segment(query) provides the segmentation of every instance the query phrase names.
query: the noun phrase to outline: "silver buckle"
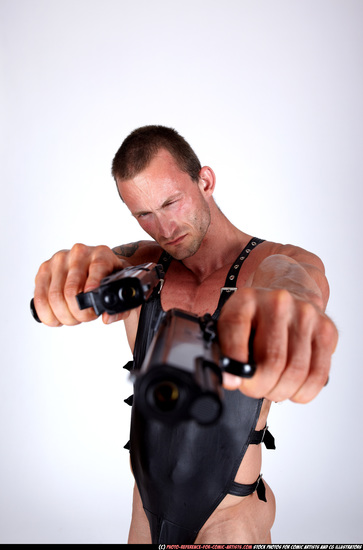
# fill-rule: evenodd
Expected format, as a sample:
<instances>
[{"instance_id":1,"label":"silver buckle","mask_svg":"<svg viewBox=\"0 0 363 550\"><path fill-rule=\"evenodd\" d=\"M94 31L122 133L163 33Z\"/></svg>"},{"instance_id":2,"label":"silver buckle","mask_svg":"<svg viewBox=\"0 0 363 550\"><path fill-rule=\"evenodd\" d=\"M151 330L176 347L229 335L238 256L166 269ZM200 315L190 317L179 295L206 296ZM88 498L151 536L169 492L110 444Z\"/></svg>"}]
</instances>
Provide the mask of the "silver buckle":
<instances>
[{"instance_id":1,"label":"silver buckle","mask_svg":"<svg viewBox=\"0 0 363 550\"><path fill-rule=\"evenodd\" d=\"M237 287L222 287L220 290L221 294L223 291L230 292L235 292L237 289Z\"/></svg>"}]
</instances>

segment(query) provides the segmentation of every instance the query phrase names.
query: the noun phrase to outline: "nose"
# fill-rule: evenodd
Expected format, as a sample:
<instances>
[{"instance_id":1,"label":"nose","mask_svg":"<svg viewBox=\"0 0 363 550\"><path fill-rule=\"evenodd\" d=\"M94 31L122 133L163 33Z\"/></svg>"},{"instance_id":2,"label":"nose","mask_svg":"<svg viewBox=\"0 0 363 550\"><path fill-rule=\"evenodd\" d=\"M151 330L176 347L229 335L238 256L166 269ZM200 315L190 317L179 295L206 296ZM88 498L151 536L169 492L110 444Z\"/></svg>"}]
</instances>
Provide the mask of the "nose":
<instances>
[{"instance_id":1,"label":"nose","mask_svg":"<svg viewBox=\"0 0 363 550\"><path fill-rule=\"evenodd\" d=\"M176 234L177 226L176 222L172 218L171 216L164 213L159 213L157 217L157 224L158 236L164 239L169 240Z\"/></svg>"}]
</instances>

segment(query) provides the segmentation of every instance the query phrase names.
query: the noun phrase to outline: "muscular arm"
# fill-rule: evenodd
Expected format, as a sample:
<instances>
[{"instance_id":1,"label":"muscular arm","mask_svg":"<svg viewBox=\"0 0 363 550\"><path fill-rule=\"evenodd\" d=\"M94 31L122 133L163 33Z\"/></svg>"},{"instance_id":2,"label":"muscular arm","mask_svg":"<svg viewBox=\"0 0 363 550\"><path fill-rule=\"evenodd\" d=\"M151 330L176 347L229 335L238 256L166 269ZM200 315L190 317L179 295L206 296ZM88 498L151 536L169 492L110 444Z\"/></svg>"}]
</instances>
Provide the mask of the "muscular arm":
<instances>
[{"instance_id":1,"label":"muscular arm","mask_svg":"<svg viewBox=\"0 0 363 550\"><path fill-rule=\"evenodd\" d=\"M225 354L241 361L248 361L248 344L251 331L254 335L253 348L254 358L257 364L256 375L250 380L239 380L226 376L225 385L231 389L238 387L246 394L256 398L265 397L274 401L289 399L296 402L305 403L313 399L326 383L329 375L331 356L337 344L337 331L335 325L324 313L329 294L329 289L322 262L314 255L293 247L289 249L282 248L291 255L278 253L266 257L259 265L245 287L236 291L223 308L218 325L221 347Z\"/></svg>"},{"instance_id":2,"label":"muscular arm","mask_svg":"<svg viewBox=\"0 0 363 550\"><path fill-rule=\"evenodd\" d=\"M298 298L308 301L314 304L323 311L325 311L329 296L329 286L325 274L324 265L318 257L308 253L295 252L294 257L283 254L274 254L264 259L250 279L250 286L271 289L285 289Z\"/></svg>"},{"instance_id":3,"label":"muscular arm","mask_svg":"<svg viewBox=\"0 0 363 550\"><path fill-rule=\"evenodd\" d=\"M119 257L123 259L132 257L140 247L140 240L139 242L135 242L124 245L116 246L118 247L113 248L113 252Z\"/></svg>"},{"instance_id":4,"label":"muscular arm","mask_svg":"<svg viewBox=\"0 0 363 550\"><path fill-rule=\"evenodd\" d=\"M157 262L159 257L161 253L161 249L159 245L153 241L144 240L121 245L114 247L112 250L116 256L122 260L126 260L129 264L136 265L148 262Z\"/></svg>"}]
</instances>

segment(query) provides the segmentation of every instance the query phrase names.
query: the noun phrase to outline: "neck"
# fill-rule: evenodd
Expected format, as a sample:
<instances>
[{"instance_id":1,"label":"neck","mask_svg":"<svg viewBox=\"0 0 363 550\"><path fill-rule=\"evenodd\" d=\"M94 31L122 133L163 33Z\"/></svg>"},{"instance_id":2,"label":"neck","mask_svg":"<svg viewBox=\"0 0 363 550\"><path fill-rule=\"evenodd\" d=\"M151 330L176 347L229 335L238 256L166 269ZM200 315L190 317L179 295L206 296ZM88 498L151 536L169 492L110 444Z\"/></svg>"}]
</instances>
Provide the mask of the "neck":
<instances>
[{"instance_id":1,"label":"neck","mask_svg":"<svg viewBox=\"0 0 363 550\"><path fill-rule=\"evenodd\" d=\"M211 222L207 232L197 252L191 257L182 260L183 265L193 272L196 277L200 282L225 265L233 262L235 258L251 237L241 231L233 225L219 209L212 198L210 207L211 211Z\"/></svg>"}]
</instances>

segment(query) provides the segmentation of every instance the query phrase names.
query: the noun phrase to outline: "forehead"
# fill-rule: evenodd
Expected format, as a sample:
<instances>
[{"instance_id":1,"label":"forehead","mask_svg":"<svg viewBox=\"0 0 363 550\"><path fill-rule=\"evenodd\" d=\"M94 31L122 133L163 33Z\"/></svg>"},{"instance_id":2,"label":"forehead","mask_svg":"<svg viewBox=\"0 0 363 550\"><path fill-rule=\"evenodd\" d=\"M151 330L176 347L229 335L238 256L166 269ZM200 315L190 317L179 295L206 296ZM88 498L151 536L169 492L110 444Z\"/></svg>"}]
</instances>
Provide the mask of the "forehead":
<instances>
[{"instance_id":1,"label":"forehead","mask_svg":"<svg viewBox=\"0 0 363 550\"><path fill-rule=\"evenodd\" d=\"M194 183L188 174L180 169L174 158L168 151L161 149L151 161L147 167L135 176L128 180L117 181L119 191L125 203L131 211L140 208L144 202L151 203L155 206L160 203L161 205L168 197L178 193L187 192L189 185Z\"/></svg>"}]
</instances>

